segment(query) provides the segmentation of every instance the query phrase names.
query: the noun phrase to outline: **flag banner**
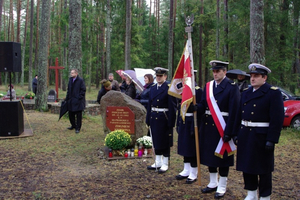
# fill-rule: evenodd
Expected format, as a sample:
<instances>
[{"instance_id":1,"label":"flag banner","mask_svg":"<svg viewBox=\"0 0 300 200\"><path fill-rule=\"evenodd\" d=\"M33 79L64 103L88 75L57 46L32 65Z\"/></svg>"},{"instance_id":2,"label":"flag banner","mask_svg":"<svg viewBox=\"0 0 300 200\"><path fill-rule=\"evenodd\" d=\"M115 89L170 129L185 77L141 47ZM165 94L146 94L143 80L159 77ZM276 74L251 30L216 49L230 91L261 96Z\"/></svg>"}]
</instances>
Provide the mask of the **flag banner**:
<instances>
[{"instance_id":1,"label":"flag banner","mask_svg":"<svg viewBox=\"0 0 300 200\"><path fill-rule=\"evenodd\" d=\"M190 104L193 100L192 83L192 76L191 72L192 72L190 61L190 55L188 47L188 42L187 40L183 53L179 62L173 78L172 79L168 92L169 95L182 99L181 104L181 115L184 122L185 120L185 116L187 111Z\"/></svg>"},{"instance_id":2,"label":"flag banner","mask_svg":"<svg viewBox=\"0 0 300 200\"><path fill-rule=\"evenodd\" d=\"M213 119L220 135L220 139L215 151L215 155L221 158L223 158L223 157L225 150L227 151L228 155L228 156L233 155L236 150L236 148L232 139L228 142L223 142L224 131L226 126L226 123L217 104L215 99L213 95L213 82L215 81L211 81L206 84L206 95L207 103Z\"/></svg>"}]
</instances>

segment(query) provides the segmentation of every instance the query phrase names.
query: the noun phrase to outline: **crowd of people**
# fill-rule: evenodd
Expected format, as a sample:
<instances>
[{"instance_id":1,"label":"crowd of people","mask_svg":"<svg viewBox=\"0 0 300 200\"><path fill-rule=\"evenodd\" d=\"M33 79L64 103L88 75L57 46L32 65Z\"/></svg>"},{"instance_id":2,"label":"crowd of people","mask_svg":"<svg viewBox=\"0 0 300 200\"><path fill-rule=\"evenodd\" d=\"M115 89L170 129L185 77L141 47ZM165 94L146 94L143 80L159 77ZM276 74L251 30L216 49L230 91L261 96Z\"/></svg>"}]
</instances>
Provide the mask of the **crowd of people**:
<instances>
[{"instance_id":1,"label":"crowd of people","mask_svg":"<svg viewBox=\"0 0 300 200\"><path fill-rule=\"evenodd\" d=\"M245 82L245 77L240 76L237 83L226 77L227 70L229 63L215 60L211 60L210 64L213 77L212 81L207 82L204 88L195 87L196 104L190 104L185 115L185 121L180 115L180 100L168 94L169 86L166 80L168 69L158 67L154 68L157 83L155 85L153 74L144 74L145 83L143 92L137 94L134 82L128 77L120 84L114 79L113 74L109 74L109 78L101 81L102 87L98 94L97 101L100 105L103 96L112 89L122 92L144 105L147 111L146 122L149 129L149 134L152 138L155 156L155 162L147 167L148 170L156 170L159 174L168 172L170 159L170 149L173 145L173 132L175 125L178 136L178 154L183 157L183 170L176 175L174 179L181 180L186 179L185 183L190 184L198 180L198 168L196 154L196 134L198 134L200 150L200 163L208 167L209 177L209 182L206 187L201 189L201 193L214 193L214 199L223 198L226 193L230 166L234 166L234 155L237 151L236 170L243 172L244 187L247 191L246 200L257 200L259 195L261 200L269 200L272 192L272 173L274 169L274 153L275 145L279 140L284 110L282 96L280 91L266 82L270 69L263 65L255 63L249 65L250 86ZM76 70L72 70L68 88L67 99L71 108L70 119L71 126L67 129L75 129L78 134L81 127L82 112L85 100L85 88L84 83ZM199 132L195 132L195 116Z\"/></svg>"}]
</instances>

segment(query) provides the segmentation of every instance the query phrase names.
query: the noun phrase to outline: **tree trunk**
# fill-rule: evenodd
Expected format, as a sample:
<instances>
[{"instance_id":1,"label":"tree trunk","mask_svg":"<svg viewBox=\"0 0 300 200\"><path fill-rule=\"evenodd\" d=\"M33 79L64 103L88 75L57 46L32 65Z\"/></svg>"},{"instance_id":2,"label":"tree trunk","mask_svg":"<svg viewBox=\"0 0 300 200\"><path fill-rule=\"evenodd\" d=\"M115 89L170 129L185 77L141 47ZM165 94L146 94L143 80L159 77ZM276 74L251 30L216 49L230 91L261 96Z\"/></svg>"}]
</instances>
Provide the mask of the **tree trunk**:
<instances>
[{"instance_id":1,"label":"tree trunk","mask_svg":"<svg viewBox=\"0 0 300 200\"><path fill-rule=\"evenodd\" d=\"M0 33L2 29L2 14L0 14ZM0 0L0 13L2 13L3 0ZM2 85L2 75L0 71L0 85Z\"/></svg>"},{"instance_id":2,"label":"tree trunk","mask_svg":"<svg viewBox=\"0 0 300 200\"><path fill-rule=\"evenodd\" d=\"M39 12L40 4L40 0L37 0L36 16L36 27L37 31L36 29L35 45L35 53L34 68L35 69L37 70L36 65L37 67L38 59L38 50L39 34Z\"/></svg>"},{"instance_id":3,"label":"tree trunk","mask_svg":"<svg viewBox=\"0 0 300 200\"><path fill-rule=\"evenodd\" d=\"M67 58L67 47L64 46L63 50L64 60L63 58L63 63L65 67L64 71L63 69L64 74L68 74L68 70L69 71L67 67L68 66L67 63L68 65ZM67 31L68 33L67 25L65 25L64 30L64 41L67 41ZM67 89L67 84L65 79L63 79L62 86L63 91L66 91ZM68 0L64 0L64 12L66 15L67 10Z\"/></svg>"},{"instance_id":4,"label":"tree trunk","mask_svg":"<svg viewBox=\"0 0 300 200\"><path fill-rule=\"evenodd\" d=\"M132 0L126 0L126 27L125 44L125 70L126 70L130 69L131 63L131 52L130 54L131 46L131 14Z\"/></svg>"},{"instance_id":5,"label":"tree trunk","mask_svg":"<svg viewBox=\"0 0 300 200\"><path fill-rule=\"evenodd\" d=\"M298 78L300 75L300 71L299 54L298 48L299 46L299 28L298 30L299 25L299 21L300 3L299 1L295 1L294 4L294 12L293 23L293 27L295 27L294 34L294 53L294 59L295 57L294 66L294 73L298 73ZM299 82L298 80L298 84L299 86Z\"/></svg>"},{"instance_id":6,"label":"tree trunk","mask_svg":"<svg viewBox=\"0 0 300 200\"><path fill-rule=\"evenodd\" d=\"M168 51L168 79L169 81L172 77L173 71L173 37L174 33L173 35L174 16L173 12L174 6L174 1L172 0L170 0L170 5L169 22L169 34Z\"/></svg>"},{"instance_id":7,"label":"tree trunk","mask_svg":"<svg viewBox=\"0 0 300 200\"><path fill-rule=\"evenodd\" d=\"M28 11L29 7L29 0L27 0L26 9L26 15L24 35L22 50L22 59L21 66L22 70L21 75L21 85L23 88L24 84L24 63L25 57L26 43L27 33L28 19L29 15ZM29 81L28 81L29 83L31 82Z\"/></svg>"},{"instance_id":8,"label":"tree trunk","mask_svg":"<svg viewBox=\"0 0 300 200\"><path fill-rule=\"evenodd\" d=\"M81 40L82 34L82 26L81 19L82 21L81 14L82 16L81 4L81 0L70 0L69 5L69 55L68 57L69 69L71 72L71 69L76 69L79 71L79 75L82 76L82 38Z\"/></svg>"},{"instance_id":9,"label":"tree trunk","mask_svg":"<svg viewBox=\"0 0 300 200\"><path fill-rule=\"evenodd\" d=\"M17 3L17 35L16 42L20 43L20 26L21 22L20 24L21 12L21 0L18 0ZM19 80L18 79L19 74L17 71L15 74L15 84L18 84Z\"/></svg>"},{"instance_id":10,"label":"tree trunk","mask_svg":"<svg viewBox=\"0 0 300 200\"><path fill-rule=\"evenodd\" d=\"M34 5L34 0L31 0L31 4L30 19L30 41L29 58L29 67L28 84L28 91L31 91L32 90L31 86L30 82L31 84L32 78L32 61L33 45L33 19L34 9L33 11Z\"/></svg>"},{"instance_id":11,"label":"tree trunk","mask_svg":"<svg viewBox=\"0 0 300 200\"><path fill-rule=\"evenodd\" d=\"M50 17L51 5L51 1L47 0L43 0L45 1L42 1L42 12L40 27L40 35L41 35L39 43L39 49L38 54L39 52L38 58L39 56L38 73L38 82L37 91L36 108L41 111L44 111L48 109L47 102L47 81L48 59L48 47L49 39Z\"/></svg>"},{"instance_id":12,"label":"tree trunk","mask_svg":"<svg viewBox=\"0 0 300 200\"><path fill-rule=\"evenodd\" d=\"M220 3L219 1L221 0L217 0L217 4L216 19L216 58L219 59L220 55L219 48L220 50L220 33L219 29L220 13Z\"/></svg>"},{"instance_id":13,"label":"tree trunk","mask_svg":"<svg viewBox=\"0 0 300 200\"><path fill-rule=\"evenodd\" d=\"M200 23L199 30L199 62L198 79L198 86L201 87L202 87L203 82L202 75L202 58L203 42L202 36L203 32L203 23ZM200 15L202 16L204 14L203 9L204 11L203 4L203 0L200 0L201 2Z\"/></svg>"},{"instance_id":14,"label":"tree trunk","mask_svg":"<svg viewBox=\"0 0 300 200\"><path fill-rule=\"evenodd\" d=\"M224 23L224 38L223 55L224 59L229 59L228 54L228 0L224 0L224 17L223 15Z\"/></svg>"},{"instance_id":15,"label":"tree trunk","mask_svg":"<svg viewBox=\"0 0 300 200\"><path fill-rule=\"evenodd\" d=\"M110 0L107 0L107 6L106 4L107 9L106 20L106 70L105 74L107 78L108 77L108 73L110 73L111 69L111 11Z\"/></svg>"},{"instance_id":16,"label":"tree trunk","mask_svg":"<svg viewBox=\"0 0 300 200\"><path fill-rule=\"evenodd\" d=\"M264 38L264 17L263 8L264 4L263 0L251 0L250 5L250 62L253 63L258 63L265 64L265 57Z\"/></svg>"}]
</instances>

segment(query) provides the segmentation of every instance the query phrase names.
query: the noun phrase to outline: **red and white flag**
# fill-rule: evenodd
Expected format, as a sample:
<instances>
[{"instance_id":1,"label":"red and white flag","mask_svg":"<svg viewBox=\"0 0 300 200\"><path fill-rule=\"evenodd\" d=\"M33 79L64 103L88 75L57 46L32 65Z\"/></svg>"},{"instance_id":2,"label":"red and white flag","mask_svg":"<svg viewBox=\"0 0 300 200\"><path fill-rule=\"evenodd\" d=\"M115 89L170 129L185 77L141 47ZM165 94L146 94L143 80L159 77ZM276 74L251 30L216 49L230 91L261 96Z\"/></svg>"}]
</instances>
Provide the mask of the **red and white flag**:
<instances>
[{"instance_id":1,"label":"red and white flag","mask_svg":"<svg viewBox=\"0 0 300 200\"><path fill-rule=\"evenodd\" d=\"M188 42L187 40L186 45L184 51L179 62L173 78L170 85L168 92L168 94L178 98L182 99L181 104L181 115L184 122L185 120L185 115L191 102L193 101L192 78L192 71L190 61L190 55L188 47Z\"/></svg>"}]
</instances>

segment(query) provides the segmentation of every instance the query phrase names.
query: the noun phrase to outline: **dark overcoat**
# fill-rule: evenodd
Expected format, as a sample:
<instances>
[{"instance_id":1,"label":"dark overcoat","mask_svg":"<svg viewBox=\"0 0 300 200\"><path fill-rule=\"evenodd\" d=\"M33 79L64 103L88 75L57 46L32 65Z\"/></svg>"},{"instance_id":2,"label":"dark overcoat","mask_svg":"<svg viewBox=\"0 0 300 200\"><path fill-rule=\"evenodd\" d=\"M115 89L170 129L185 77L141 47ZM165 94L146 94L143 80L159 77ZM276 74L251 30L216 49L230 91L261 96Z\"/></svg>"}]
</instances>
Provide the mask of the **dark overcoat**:
<instances>
[{"instance_id":1,"label":"dark overcoat","mask_svg":"<svg viewBox=\"0 0 300 200\"><path fill-rule=\"evenodd\" d=\"M284 118L284 111L282 95L280 91L276 88L266 83L254 92L252 86L247 90L242 93L241 101L236 125L238 134L237 159L237 170L240 171L251 174L265 174L274 171L274 152L270 152L265 150L266 141L270 141L274 143L278 143ZM241 124L241 120L244 120L254 122L270 122L269 127L247 127Z\"/></svg>"},{"instance_id":2,"label":"dark overcoat","mask_svg":"<svg viewBox=\"0 0 300 200\"><path fill-rule=\"evenodd\" d=\"M167 148L173 146L173 133L168 132L175 126L176 114L176 98L169 95L168 94L169 85L165 81L158 90L157 88L157 84L153 85L150 90L149 95L149 102L147 110L146 122L148 126L150 125L152 135L153 139L154 148L158 150ZM163 112L152 111L151 107L158 108L167 108L169 111Z\"/></svg>"},{"instance_id":3,"label":"dark overcoat","mask_svg":"<svg viewBox=\"0 0 300 200\"><path fill-rule=\"evenodd\" d=\"M182 156L189 157L196 157L195 133L194 121L194 117L192 116L185 116L185 120L184 123L180 114L181 103L180 102L178 109L177 125L178 141L178 154ZM196 87L195 91L196 101L198 103L201 101L202 91L201 87ZM187 113L193 113L193 111L190 106L187 111ZM200 119L198 116L197 121L197 125L199 128L200 123Z\"/></svg>"},{"instance_id":4,"label":"dark overcoat","mask_svg":"<svg viewBox=\"0 0 300 200\"><path fill-rule=\"evenodd\" d=\"M145 84L144 89L142 93L138 96L137 95L137 100L143 105L144 105L147 110L149 99L149 95L150 89L154 84L155 83L150 83L152 84L146 85Z\"/></svg>"},{"instance_id":5,"label":"dark overcoat","mask_svg":"<svg viewBox=\"0 0 300 200\"><path fill-rule=\"evenodd\" d=\"M97 100L96 100L100 105L100 102L102 98L108 91L108 89L107 91L103 85L102 84L101 91L100 89L97 96Z\"/></svg>"},{"instance_id":6,"label":"dark overcoat","mask_svg":"<svg viewBox=\"0 0 300 200\"><path fill-rule=\"evenodd\" d=\"M73 77L69 78L68 88L66 98L67 103L68 101L68 110L72 112L81 111L83 111L85 108L85 96L86 88L83 79L78 76L77 77L73 83Z\"/></svg>"},{"instance_id":7,"label":"dark overcoat","mask_svg":"<svg viewBox=\"0 0 300 200\"><path fill-rule=\"evenodd\" d=\"M234 165L234 155L228 156L227 152L226 150L222 158L215 155L215 151L219 142L220 138L221 138L214 121L211 115L204 114L201 121L200 136L200 160L201 164L212 167L226 167ZM223 116L226 126L224 132L225 135L233 135L233 131L235 119L237 112L240 99L240 93L237 84L225 77L219 85L215 88L215 80L213 87L213 94L217 104L221 112L226 112L230 115L226 116ZM208 105L206 99L206 91L208 88L204 87L204 95L202 95L202 100L199 107L199 113L205 113L205 110L209 110Z\"/></svg>"}]
</instances>

